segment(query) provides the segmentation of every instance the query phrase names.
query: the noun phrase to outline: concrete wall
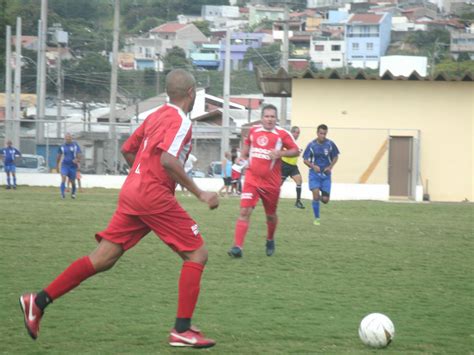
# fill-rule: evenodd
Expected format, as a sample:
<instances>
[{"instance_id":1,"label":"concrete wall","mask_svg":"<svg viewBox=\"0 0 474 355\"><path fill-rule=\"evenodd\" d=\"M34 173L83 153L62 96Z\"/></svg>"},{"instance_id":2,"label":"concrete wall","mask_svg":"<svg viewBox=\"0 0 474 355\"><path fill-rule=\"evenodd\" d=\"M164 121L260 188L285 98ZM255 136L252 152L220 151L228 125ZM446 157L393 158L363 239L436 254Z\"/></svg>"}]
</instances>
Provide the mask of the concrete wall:
<instances>
[{"instance_id":1,"label":"concrete wall","mask_svg":"<svg viewBox=\"0 0 474 355\"><path fill-rule=\"evenodd\" d=\"M341 151L340 159L334 170L333 180L337 183L357 183L361 175L365 172L388 135L417 137L415 133L419 132L420 158L420 177L418 184L429 181L429 193L433 201L474 201L474 169L473 165L474 149L473 143L474 131L474 82L362 80L294 79L292 95L293 101L292 124L303 127L299 141L303 147L315 137L317 124L324 123L329 126L328 138L334 139ZM387 184L388 158L387 150L366 182L370 184ZM304 166L300 165L301 172L307 170Z\"/></svg>"},{"instance_id":2,"label":"concrete wall","mask_svg":"<svg viewBox=\"0 0 474 355\"><path fill-rule=\"evenodd\" d=\"M331 196L332 200L380 200L385 201L389 199L389 186L385 184L334 184ZM127 176L99 175L83 175L81 182L83 188L92 188L96 187L120 189ZM57 187L59 197L59 187L61 179L59 174L17 174L19 189L22 185L33 186L42 186ZM222 187L223 183L222 178L199 178L194 180L200 188L209 191L217 191ZM288 181L283 184L281 195L282 198L295 198L296 194L295 189L295 185L293 181ZM301 187L303 188L302 195L303 199L313 199L306 183ZM6 183L6 174L0 174L0 185L4 186ZM421 192L418 199L421 201Z\"/></svg>"}]
</instances>

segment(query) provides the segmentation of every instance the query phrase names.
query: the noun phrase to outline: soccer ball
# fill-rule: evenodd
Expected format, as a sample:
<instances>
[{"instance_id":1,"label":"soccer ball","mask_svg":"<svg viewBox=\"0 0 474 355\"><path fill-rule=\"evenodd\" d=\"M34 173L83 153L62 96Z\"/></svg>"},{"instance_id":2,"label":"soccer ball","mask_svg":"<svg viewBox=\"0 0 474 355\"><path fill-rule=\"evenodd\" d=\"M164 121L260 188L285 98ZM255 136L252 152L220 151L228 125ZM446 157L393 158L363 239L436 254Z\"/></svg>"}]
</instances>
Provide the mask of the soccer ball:
<instances>
[{"instance_id":1,"label":"soccer ball","mask_svg":"<svg viewBox=\"0 0 474 355\"><path fill-rule=\"evenodd\" d=\"M359 328L359 336L363 343L368 346L376 348L382 348L388 346L394 337L395 335L395 330L394 326L392 322L386 315L379 313L371 313L364 317L361 322Z\"/></svg>"}]
</instances>

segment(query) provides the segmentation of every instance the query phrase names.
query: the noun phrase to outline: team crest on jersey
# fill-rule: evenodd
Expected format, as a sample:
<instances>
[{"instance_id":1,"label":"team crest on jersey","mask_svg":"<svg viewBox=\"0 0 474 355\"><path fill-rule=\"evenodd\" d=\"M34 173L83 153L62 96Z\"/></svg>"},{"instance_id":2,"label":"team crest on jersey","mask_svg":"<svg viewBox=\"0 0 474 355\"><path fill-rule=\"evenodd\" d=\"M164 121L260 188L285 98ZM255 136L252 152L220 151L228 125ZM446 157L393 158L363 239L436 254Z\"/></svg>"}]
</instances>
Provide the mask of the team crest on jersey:
<instances>
[{"instance_id":1,"label":"team crest on jersey","mask_svg":"<svg viewBox=\"0 0 474 355\"><path fill-rule=\"evenodd\" d=\"M199 228L197 224L196 224L192 226L191 229L195 236L198 236L199 234Z\"/></svg>"},{"instance_id":2,"label":"team crest on jersey","mask_svg":"<svg viewBox=\"0 0 474 355\"><path fill-rule=\"evenodd\" d=\"M324 154L327 156L329 154L329 150L325 148L324 150Z\"/></svg>"},{"instance_id":3,"label":"team crest on jersey","mask_svg":"<svg viewBox=\"0 0 474 355\"><path fill-rule=\"evenodd\" d=\"M261 146L266 146L268 143L268 138L266 136L262 135L257 138L257 144Z\"/></svg>"}]
</instances>

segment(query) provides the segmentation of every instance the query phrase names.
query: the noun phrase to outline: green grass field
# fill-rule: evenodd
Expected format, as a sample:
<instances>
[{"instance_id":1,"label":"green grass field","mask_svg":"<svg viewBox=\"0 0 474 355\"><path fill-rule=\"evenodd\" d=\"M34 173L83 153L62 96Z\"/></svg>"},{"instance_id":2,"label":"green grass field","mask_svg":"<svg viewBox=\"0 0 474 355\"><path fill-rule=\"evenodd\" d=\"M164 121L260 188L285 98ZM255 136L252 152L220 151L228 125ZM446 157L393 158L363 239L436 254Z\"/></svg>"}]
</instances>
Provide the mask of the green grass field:
<instances>
[{"instance_id":1,"label":"green grass field","mask_svg":"<svg viewBox=\"0 0 474 355\"><path fill-rule=\"evenodd\" d=\"M364 315L374 312L386 313L395 324L396 335L392 344L382 351L387 354L472 354L474 350L474 313L473 204L353 202L334 202L322 208L322 226L313 227L310 203L304 211L294 208L292 200L281 200L279 209L280 221L276 239L276 255L266 258L264 248L266 230L262 206L258 207L253 216L243 259L230 259L226 253L232 242L234 225L238 212L238 199L222 199L220 208L211 212L194 198L180 196L182 204L198 222L209 249L209 261L203 278L202 289L194 321L209 336L218 340L217 346L206 351L216 353L281 353L364 354L378 351L366 348L358 338L358 325ZM174 323L177 295L177 283L181 261L152 233L123 257L112 270L89 279L78 288L54 302L48 309L43 320L39 339L34 343L26 333L17 299L22 292L40 290L75 259L90 252L95 246L94 232L104 229L115 208L118 191L101 189L87 190L75 200L60 200L58 189L21 187L16 191L0 190L1 247L0 270L0 353L47 354L86 353L108 354L131 353L182 353L196 350L170 348L166 342L168 333Z\"/></svg>"}]
</instances>

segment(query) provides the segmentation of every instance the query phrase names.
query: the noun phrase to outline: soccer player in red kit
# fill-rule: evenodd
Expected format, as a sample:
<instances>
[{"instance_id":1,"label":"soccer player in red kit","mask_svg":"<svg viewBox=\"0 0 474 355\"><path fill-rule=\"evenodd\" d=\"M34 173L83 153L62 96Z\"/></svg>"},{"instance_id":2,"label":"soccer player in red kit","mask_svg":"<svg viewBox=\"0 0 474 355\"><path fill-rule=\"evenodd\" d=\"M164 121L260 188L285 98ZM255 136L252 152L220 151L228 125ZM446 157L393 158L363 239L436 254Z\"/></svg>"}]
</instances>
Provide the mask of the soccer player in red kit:
<instances>
[{"instance_id":1,"label":"soccer player in red kit","mask_svg":"<svg viewBox=\"0 0 474 355\"><path fill-rule=\"evenodd\" d=\"M123 145L122 152L128 163L132 167L119 195L118 207L106 229L96 234L98 246L92 253L75 261L67 268L50 284L40 292L23 294L20 298L20 303L24 316L25 325L30 336L35 340L38 336L40 321L47 305L77 286L83 281L97 273L110 269L126 251L134 246L151 230L184 260L179 281L177 316L175 325L169 336L169 344L173 346L201 348L206 348L215 345L215 340L205 338L199 330L191 325L191 320L200 290L201 276L208 257L208 253L196 223L179 204L174 195L177 182L212 209L218 206L217 194L200 190L193 181L185 172L183 166L191 150L191 122L188 116L193 107L196 95L196 85L194 77L186 71L178 69L170 72L166 79L166 88L170 101L148 116L142 124Z\"/></svg>"},{"instance_id":2,"label":"soccer player in red kit","mask_svg":"<svg viewBox=\"0 0 474 355\"><path fill-rule=\"evenodd\" d=\"M272 105L267 105L262 108L261 125L252 126L244 142L241 154L241 159L248 159L248 167L245 174L245 181L241 196L240 213L236 223L234 239L234 245L227 253L233 257L242 257L243 244L249 227L250 215L261 197L265 212L267 223L267 229L266 252L267 256L273 255L275 248L274 236L278 220L276 212L279 198L281 182L281 157L291 157L299 155L299 149L292 135L287 131L276 126L277 116L277 108Z\"/></svg>"}]
</instances>

